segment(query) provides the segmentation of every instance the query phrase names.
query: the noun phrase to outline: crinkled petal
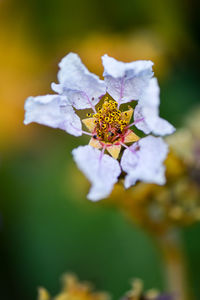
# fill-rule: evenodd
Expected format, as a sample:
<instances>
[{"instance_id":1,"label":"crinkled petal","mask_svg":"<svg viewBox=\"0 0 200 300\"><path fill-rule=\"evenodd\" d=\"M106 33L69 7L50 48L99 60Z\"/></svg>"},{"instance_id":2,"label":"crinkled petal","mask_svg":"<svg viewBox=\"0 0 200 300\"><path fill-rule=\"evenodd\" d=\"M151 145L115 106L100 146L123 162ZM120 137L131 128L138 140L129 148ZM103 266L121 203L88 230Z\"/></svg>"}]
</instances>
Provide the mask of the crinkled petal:
<instances>
[{"instance_id":1,"label":"crinkled petal","mask_svg":"<svg viewBox=\"0 0 200 300\"><path fill-rule=\"evenodd\" d=\"M124 151L121 161L121 167L127 174L125 178L125 187L128 188L136 183L138 180L149 183L155 183L161 185L165 184L165 168L163 164L164 161L168 152L168 148L167 144L163 140L163 139L159 137L148 136L141 139L137 142Z\"/></svg>"},{"instance_id":2,"label":"crinkled petal","mask_svg":"<svg viewBox=\"0 0 200 300\"><path fill-rule=\"evenodd\" d=\"M138 129L143 131L145 134L149 134L151 131L146 121L146 119L144 115L143 108L142 106L138 104L138 106L137 104L134 110L134 120L136 124L135 125Z\"/></svg>"},{"instance_id":3,"label":"crinkled petal","mask_svg":"<svg viewBox=\"0 0 200 300\"><path fill-rule=\"evenodd\" d=\"M60 94L66 95L72 105L77 109L83 109L90 108L96 105L99 101L99 97L106 93L106 89L104 81L100 80L98 76L89 72L87 68L83 64L80 59L78 55L74 53L70 53L64 57L59 64L60 69L58 73L58 78L59 84L52 83L52 89Z\"/></svg>"},{"instance_id":4,"label":"crinkled petal","mask_svg":"<svg viewBox=\"0 0 200 300\"><path fill-rule=\"evenodd\" d=\"M128 63L124 63L116 60L108 55L104 55L102 58L104 69L104 76L107 88L107 92L120 104L126 103L134 100L138 100L144 90L148 84L149 80L153 75L152 68L153 63L150 61L137 61Z\"/></svg>"},{"instance_id":5,"label":"crinkled petal","mask_svg":"<svg viewBox=\"0 0 200 300\"><path fill-rule=\"evenodd\" d=\"M160 90L159 85L157 79L157 78L153 77L155 78L151 78L151 79L148 83L148 85L146 89L145 88L142 94L140 99L139 100L139 104L142 106L148 106L159 107L160 103Z\"/></svg>"},{"instance_id":6,"label":"crinkled petal","mask_svg":"<svg viewBox=\"0 0 200 300\"><path fill-rule=\"evenodd\" d=\"M24 124L28 124L34 122L55 128L59 128L75 136L82 136L82 125L80 119L76 114L73 109L71 105L67 104L66 97L61 96L57 95L43 95L45 96L30 97L26 100L25 107L25 117Z\"/></svg>"},{"instance_id":7,"label":"crinkled petal","mask_svg":"<svg viewBox=\"0 0 200 300\"><path fill-rule=\"evenodd\" d=\"M73 157L79 168L85 175L88 179L91 182L92 186L87 196L89 200L96 201L105 198L111 193L113 186L117 181L118 177L121 172L120 166L117 160L106 154L101 157L101 151L92 147L87 145L88 146L81 146L77 148L72 151Z\"/></svg>"},{"instance_id":8,"label":"crinkled petal","mask_svg":"<svg viewBox=\"0 0 200 300\"><path fill-rule=\"evenodd\" d=\"M138 104L135 108L134 113L134 119L135 121L143 119L142 121L138 122L135 126L139 129L143 131L144 133L148 134L151 132L155 134L156 135L165 135L172 134L175 130L175 128L167 121L159 117L160 93L160 91L158 83L156 78L152 78L149 82L148 86L144 91L140 99Z\"/></svg>"}]
</instances>

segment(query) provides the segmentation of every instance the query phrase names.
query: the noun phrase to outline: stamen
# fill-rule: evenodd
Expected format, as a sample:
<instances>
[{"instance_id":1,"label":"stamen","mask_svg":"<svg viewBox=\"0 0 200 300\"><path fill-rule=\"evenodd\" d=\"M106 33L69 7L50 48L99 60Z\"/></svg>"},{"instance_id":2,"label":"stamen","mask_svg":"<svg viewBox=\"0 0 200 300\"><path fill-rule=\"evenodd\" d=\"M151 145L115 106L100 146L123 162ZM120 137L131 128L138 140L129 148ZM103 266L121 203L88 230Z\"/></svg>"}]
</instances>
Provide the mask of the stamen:
<instances>
[{"instance_id":1,"label":"stamen","mask_svg":"<svg viewBox=\"0 0 200 300\"><path fill-rule=\"evenodd\" d=\"M113 143L114 141L121 140L124 135L125 135L127 130L126 127L128 123L127 119L123 118L129 115L127 113L123 116L122 111L117 108L117 102L107 97L105 97L104 102L102 105L97 108L98 113L93 114L92 116L94 119L95 128L94 129L93 134L95 134L100 142L109 143Z\"/></svg>"},{"instance_id":2,"label":"stamen","mask_svg":"<svg viewBox=\"0 0 200 300\"><path fill-rule=\"evenodd\" d=\"M117 135L114 137L113 138L111 141L111 143L112 143L121 136L119 135Z\"/></svg>"},{"instance_id":3,"label":"stamen","mask_svg":"<svg viewBox=\"0 0 200 300\"><path fill-rule=\"evenodd\" d=\"M83 130L81 130L82 134L86 134L87 135L92 136L92 134ZM80 131L80 129L76 128L71 122L70 124L75 130Z\"/></svg>"},{"instance_id":4,"label":"stamen","mask_svg":"<svg viewBox=\"0 0 200 300\"><path fill-rule=\"evenodd\" d=\"M132 152L132 153L137 155L137 151L133 149L132 149L126 145L124 143L120 142L121 145L127 149Z\"/></svg>"},{"instance_id":5,"label":"stamen","mask_svg":"<svg viewBox=\"0 0 200 300\"><path fill-rule=\"evenodd\" d=\"M93 136L91 133L87 132L82 130L82 133L86 135Z\"/></svg>"},{"instance_id":6,"label":"stamen","mask_svg":"<svg viewBox=\"0 0 200 300\"><path fill-rule=\"evenodd\" d=\"M132 123L128 125L125 129L127 129L142 121L145 119L143 118L136 120Z\"/></svg>"},{"instance_id":7,"label":"stamen","mask_svg":"<svg viewBox=\"0 0 200 300\"><path fill-rule=\"evenodd\" d=\"M108 122L109 122L109 117L105 117L105 121Z\"/></svg>"},{"instance_id":8,"label":"stamen","mask_svg":"<svg viewBox=\"0 0 200 300\"><path fill-rule=\"evenodd\" d=\"M122 142L120 142L121 145L127 149L129 149L129 147Z\"/></svg>"}]
</instances>

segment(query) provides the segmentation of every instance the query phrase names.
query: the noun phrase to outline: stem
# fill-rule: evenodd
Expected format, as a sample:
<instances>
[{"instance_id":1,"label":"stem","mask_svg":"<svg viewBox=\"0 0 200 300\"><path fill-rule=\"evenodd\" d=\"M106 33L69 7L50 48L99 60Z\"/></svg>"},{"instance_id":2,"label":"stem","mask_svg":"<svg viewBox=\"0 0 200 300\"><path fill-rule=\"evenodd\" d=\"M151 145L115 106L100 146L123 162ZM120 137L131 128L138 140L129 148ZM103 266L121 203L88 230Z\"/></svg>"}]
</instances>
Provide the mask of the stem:
<instances>
[{"instance_id":1,"label":"stem","mask_svg":"<svg viewBox=\"0 0 200 300\"><path fill-rule=\"evenodd\" d=\"M124 148L129 149L129 147L123 143L121 141L120 143Z\"/></svg>"},{"instance_id":2,"label":"stem","mask_svg":"<svg viewBox=\"0 0 200 300\"><path fill-rule=\"evenodd\" d=\"M170 230L165 232L162 236L157 237L156 241L160 249L163 256L165 270L165 274L166 282L169 292L178 300L191 300L191 295L189 298L187 285L188 283L186 273L184 253L183 252L182 245L180 237L178 230Z\"/></svg>"}]
</instances>

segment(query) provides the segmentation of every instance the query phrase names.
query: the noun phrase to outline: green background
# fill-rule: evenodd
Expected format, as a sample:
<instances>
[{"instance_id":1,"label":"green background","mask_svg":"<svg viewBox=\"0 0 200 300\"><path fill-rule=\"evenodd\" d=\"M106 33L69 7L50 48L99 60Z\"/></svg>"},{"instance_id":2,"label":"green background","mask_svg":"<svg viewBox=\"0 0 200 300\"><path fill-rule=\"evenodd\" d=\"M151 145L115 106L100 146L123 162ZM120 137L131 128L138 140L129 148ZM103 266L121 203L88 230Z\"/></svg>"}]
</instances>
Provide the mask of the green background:
<instances>
[{"instance_id":1,"label":"green background","mask_svg":"<svg viewBox=\"0 0 200 300\"><path fill-rule=\"evenodd\" d=\"M129 287L130 279L136 277L144 279L146 289L154 287L164 290L164 284L162 274L162 264L159 252L148 235L143 230L132 224L116 209L101 203L93 203L85 198L89 185L72 160L71 152L73 148L88 143L88 137L74 138L60 131L33 124L27 127L23 126L23 102L30 95L50 93L50 83L56 80L57 63L68 51L75 51L83 55L85 65L90 64L91 49L95 48L92 42L83 44L92 36L104 35L113 47L108 54L115 55L116 47L123 47L129 37L133 37L136 44L140 46L141 40L138 35L148 44L153 43L156 57L155 74L159 79L161 90L161 115L178 127L182 126L184 118L199 101L199 26L198 5L196 1L149 1L129 0L123 1L113 0L101 1L83 0L70 1L36 0L7 0L0 3L2 49L0 53L0 61L3 67L0 76L2 87L0 103L1 116L0 170L0 300L14 299L29 300L36 299L38 286L45 286L52 294L56 294L60 287L59 277L65 272L74 272L83 280L91 280L98 290L105 290L111 293L114 299L120 298ZM197 299L200 299L199 280L200 260L199 223L182 230L183 239L188 261L190 283ZM131 56L128 42L126 48L117 58L127 60L126 53ZM101 74L100 58L96 57L96 64L92 68ZM132 52L132 60L149 58ZM116 46L115 38L116 34L121 39Z\"/></svg>"}]
</instances>

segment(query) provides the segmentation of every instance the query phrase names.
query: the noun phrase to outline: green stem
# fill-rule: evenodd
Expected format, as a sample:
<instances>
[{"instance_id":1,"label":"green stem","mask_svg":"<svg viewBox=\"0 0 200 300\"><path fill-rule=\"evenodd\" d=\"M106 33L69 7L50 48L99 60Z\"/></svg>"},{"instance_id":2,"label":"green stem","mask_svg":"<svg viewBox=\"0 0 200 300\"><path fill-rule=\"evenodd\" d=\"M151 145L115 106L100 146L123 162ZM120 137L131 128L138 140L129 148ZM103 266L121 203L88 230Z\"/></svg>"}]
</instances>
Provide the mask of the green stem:
<instances>
[{"instance_id":1,"label":"green stem","mask_svg":"<svg viewBox=\"0 0 200 300\"><path fill-rule=\"evenodd\" d=\"M165 276L167 287L169 292L173 294L177 300L191 300L188 294L188 282L187 278L186 273L185 259L182 247L181 238L178 230L173 229L168 231L161 236L157 237L156 241L161 251L163 257L165 270Z\"/></svg>"}]
</instances>

